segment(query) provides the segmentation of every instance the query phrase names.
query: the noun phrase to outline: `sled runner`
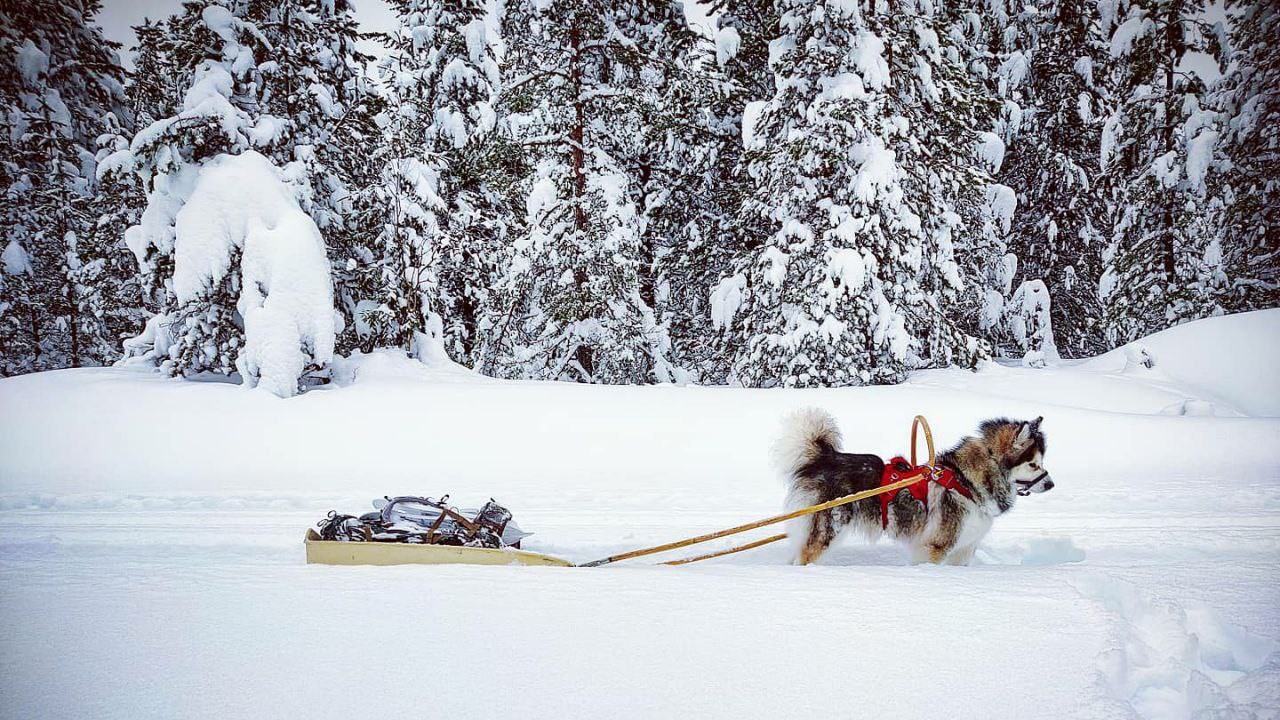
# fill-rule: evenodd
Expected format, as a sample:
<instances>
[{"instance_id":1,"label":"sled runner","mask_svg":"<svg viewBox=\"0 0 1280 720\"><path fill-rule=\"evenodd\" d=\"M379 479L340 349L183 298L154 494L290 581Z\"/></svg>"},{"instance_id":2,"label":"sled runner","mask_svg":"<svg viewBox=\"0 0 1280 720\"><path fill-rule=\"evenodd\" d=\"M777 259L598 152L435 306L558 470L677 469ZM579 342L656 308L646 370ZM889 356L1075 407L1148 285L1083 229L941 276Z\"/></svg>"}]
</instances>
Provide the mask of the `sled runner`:
<instances>
[{"instance_id":1,"label":"sled runner","mask_svg":"<svg viewBox=\"0 0 1280 720\"><path fill-rule=\"evenodd\" d=\"M543 554L510 548L491 548L394 542L359 542L323 540L315 529L308 529L304 540L307 562L334 565L464 564L483 565L573 566L570 561Z\"/></svg>"}]
</instances>

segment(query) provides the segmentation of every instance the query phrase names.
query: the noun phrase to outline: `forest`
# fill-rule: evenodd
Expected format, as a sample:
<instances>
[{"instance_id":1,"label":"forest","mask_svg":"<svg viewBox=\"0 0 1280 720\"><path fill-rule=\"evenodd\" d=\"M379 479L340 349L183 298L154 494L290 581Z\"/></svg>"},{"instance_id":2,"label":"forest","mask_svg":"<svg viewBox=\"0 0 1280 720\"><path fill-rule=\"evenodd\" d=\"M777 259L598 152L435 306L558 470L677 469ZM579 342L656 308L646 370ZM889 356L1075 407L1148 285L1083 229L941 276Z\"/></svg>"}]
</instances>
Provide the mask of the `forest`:
<instances>
[{"instance_id":1,"label":"forest","mask_svg":"<svg viewBox=\"0 0 1280 720\"><path fill-rule=\"evenodd\" d=\"M494 377L614 384L726 384L753 387L821 387L897 383L917 368L972 367L998 357L1037 367L1096 354L1188 320L1280 305L1280 3L1189 0L712 0L702 5L714 29L691 27L678 0L393 0L399 23L372 58L348 0L188 0L174 16L143 22L131 49L106 40L95 22L97 0L0 1L0 213L0 375L117 363L149 365L174 376L225 375L285 396L325 380L334 357L396 347L428 363L451 361Z\"/></svg>"}]
</instances>

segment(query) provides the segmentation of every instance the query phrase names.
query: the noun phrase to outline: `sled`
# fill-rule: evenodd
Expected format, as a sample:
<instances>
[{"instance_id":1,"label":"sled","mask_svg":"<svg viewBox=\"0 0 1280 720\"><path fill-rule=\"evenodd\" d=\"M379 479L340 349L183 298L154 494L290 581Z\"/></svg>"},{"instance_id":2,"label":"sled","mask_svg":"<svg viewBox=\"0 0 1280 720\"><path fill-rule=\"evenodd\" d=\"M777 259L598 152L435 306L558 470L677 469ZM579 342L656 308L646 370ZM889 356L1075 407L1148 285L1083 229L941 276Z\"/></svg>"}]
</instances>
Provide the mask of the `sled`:
<instances>
[{"instance_id":1,"label":"sled","mask_svg":"<svg viewBox=\"0 0 1280 720\"><path fill-rule=\"evenodd\" d=\"M307 563L337 565L465 564L478 565L511 565L567 567L574 565L568 560L533 552L508 548L498 549L440 545L387 542L350 542L322 540L314 529L308 529L304 539Z\"/></svg>"}]
</instances>

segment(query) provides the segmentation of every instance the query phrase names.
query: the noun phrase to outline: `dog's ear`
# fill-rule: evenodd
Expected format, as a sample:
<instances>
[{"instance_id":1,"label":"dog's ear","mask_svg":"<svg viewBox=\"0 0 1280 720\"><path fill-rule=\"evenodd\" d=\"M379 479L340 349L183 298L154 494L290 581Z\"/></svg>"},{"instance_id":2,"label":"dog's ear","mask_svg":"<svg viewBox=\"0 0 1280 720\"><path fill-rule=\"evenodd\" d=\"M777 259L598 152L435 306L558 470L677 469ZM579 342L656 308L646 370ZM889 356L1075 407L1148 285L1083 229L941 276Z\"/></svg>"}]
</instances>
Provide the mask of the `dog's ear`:
<instances>
[{"instance_id":1,"label":"dog's ear","mask_svg":"<svg viewBox=\"0 0 1280 720\"><path fill-rule=\"evenodd\" d=\"M1043 416L1039 416L1030 423L1030 428L1031 432L1038 432L1040 425L1043 420Z\"/></svg>"},{"instance_id":2,"label":"dog's ear","mask_svg":"<svg viewBox=\"0 0 1280 720\"><path fill-rule=\"evenodd\" d=\"M1031 443L1031 434L1033 430L1033 423L1023 422L1017 435L1014 441L1014 445L1017 450L1025 447Z\"/></svg>"}]
</instances>

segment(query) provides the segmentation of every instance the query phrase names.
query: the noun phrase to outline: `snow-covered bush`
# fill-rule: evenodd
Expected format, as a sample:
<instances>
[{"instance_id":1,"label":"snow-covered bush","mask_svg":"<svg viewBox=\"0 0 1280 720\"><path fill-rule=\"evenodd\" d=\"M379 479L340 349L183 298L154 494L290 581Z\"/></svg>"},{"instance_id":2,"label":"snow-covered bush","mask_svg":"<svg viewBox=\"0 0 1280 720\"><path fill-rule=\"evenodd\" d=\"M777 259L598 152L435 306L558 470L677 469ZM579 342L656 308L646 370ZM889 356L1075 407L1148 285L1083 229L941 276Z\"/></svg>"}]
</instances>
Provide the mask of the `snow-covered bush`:
<instances>
[{"instance_id":1,"label":"snow-covered bush","mask_svg":"<svg viewBox=\"0 0 1280 720\"><path fill-rule=\"evenodd\" d=\"M217 156L203 167L190 197L176 216L175 237L174 291L181 305L200 304L208 292L229 280L240 291L235 306L243 324L245 342L234 363L247 386L259 385L284 398L295 393L305 370L322 366L332 360L335 325L330 272L324 244L316 224L303 212L277 171L264 156L251 151L242 154Z\"/></svg>"},{"instance_id":2,"label":"snow-covered bush","mask_svg":"<svg viewBox=\"0 0 1280 720\"><path fill-rule=\"evenodd\" d=\"M1051 315L1051 302L1048 289L1042 279L1024 281L1013 294L1005 308L1004 314L1007 320L1009 330L1024 352L1023 363L1031 367L1042 367L1059 359L1053 331Z\"/></svg>"},{"instance_id":3,"label":"snow-covered bush","mask_svg":"<svg viewBox=\"0 0 1280 720\"><path fill-rule=\"evenodd\" d=\"M248 387L261 386L282 397L294 395L305 372L326 365L333 357L335 321L330 271L324 245L317 226L299 206L292 191L269 160L254 150L237 155L219 155L192 172L194 179L174 216L171 289L176 307L151 319L141 335L125 343L134 363L141 359L178 374L196 368L217 370L231 364Z\"/></svg>"},{"instance_id":4,"label":"snow-covered bush","mask_svg":"<svg viewBox=\"0 0 1280 720\"><path fill-rule=\"evenodd\" d=\"M128 147L110 155L101 162L101 175L137 175L147 192L145 211L124 237L150 287L159 288L159 311L139 336L124 343L131 362L152 362L171 374L239 373L247 386L261 385L279 396L295 394L302 374L331 360L334 344L333 289L325 247L313 215L337 227L329 190L340 190L337 180L317 173L317 153L289 123L306 122L306 133L322 132L339 108L329 102L323 72L297 71L311 78L305 97L281 98L279 93L298 86L280 63L268 58L274 47L286 51L307 37L287 35L286 31L304 34L326 19L340 23L346 4L314 9L316 14L283 12L297 23L280 25L264 15L266 30L253 22L255 8L211 0L199 0L166 23L166 72L187 85L181 106L137 132ZM313 59L340 75L346 61L340 53L321 52ZM336 95L358 97L355 86Z\"/></svg>"}]
</instances>

